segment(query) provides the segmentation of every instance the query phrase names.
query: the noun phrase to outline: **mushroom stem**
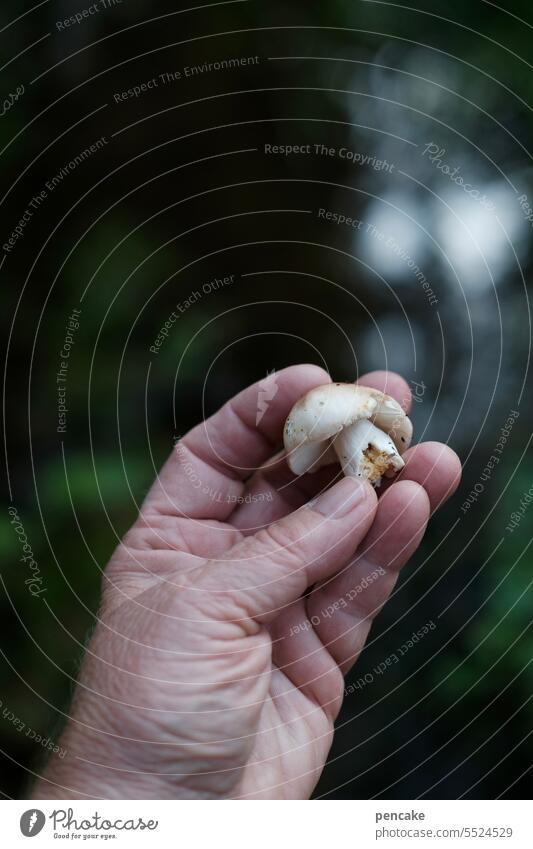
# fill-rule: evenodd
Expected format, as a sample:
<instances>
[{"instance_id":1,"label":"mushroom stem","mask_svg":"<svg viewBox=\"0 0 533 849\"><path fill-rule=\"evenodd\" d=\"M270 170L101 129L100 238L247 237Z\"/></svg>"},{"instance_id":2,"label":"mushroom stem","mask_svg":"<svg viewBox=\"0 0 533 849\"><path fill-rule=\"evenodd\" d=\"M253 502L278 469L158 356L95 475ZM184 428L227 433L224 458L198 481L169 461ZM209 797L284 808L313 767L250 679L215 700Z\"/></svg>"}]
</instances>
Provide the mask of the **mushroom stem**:
<instances>
[{"instance_id":1,"label":"mushroom stem","mask_svg":"<svg viewBox=\"0 0 533 849\"><path fill-rule=\"evenodd\" d=\"M389 472L396 472L403 468L404 463L391 437L366 419L362 419L344 428L333 441L333 446L345 475L365 478L377 486L381 481L381 476Z\"/></svg>"}]
</instances>

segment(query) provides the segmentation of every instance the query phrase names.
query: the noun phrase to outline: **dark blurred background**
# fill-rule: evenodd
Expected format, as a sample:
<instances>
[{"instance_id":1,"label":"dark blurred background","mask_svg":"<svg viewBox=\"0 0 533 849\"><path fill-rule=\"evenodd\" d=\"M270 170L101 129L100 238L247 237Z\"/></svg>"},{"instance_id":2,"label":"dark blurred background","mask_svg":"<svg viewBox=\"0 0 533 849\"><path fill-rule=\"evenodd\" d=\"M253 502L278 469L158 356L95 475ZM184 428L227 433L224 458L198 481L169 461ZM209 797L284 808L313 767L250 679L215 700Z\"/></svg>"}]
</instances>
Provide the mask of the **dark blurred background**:
<instances>
[{"instance_id":1,"label":"dark blurred background","mask_svg":"<svg viewBox=\"0 0 533 849\"><path fill-rule=\"evenodd\" d=\"M8 797L25 794L67 709L83 646L96 618L101 571L175 438L243 387L272 371L302 361L320 363L338 380L352 380L368 369L389 367L403 373L417 395L413 413L417 439L443 439L459 453L465 466L461 490L431 523L425 541L381 616L351 677L331 756L316 794L328 798L457 798L525 797L530 783L532 714L531 549L533 474L529 445L531 429L529 286L533 206L531 8L527 0L509 0L504 9L487 0L419 2L413 6L367 0L228 2L188 11L175 3L123 0L82 17L90 3L3 1L0 13L1 75L1 274L7 361L5 380L6 500L1 519L0 790ZM77 312L65 382L56 383L69 317ZM178 303L182 309L156 354L149 350ZM265 145L309 145L309 153L265 153ZM185 68L232 59L239 61L187 76ZM326 219L321 209L357 220L357 226ZM420 631L396 664L386 661ZM69 412L59 421L58 387ZM231 285L202 287L232 274ZM67 27L59 23L78 12L83 19Z\"/></svg>"}]
</instances>

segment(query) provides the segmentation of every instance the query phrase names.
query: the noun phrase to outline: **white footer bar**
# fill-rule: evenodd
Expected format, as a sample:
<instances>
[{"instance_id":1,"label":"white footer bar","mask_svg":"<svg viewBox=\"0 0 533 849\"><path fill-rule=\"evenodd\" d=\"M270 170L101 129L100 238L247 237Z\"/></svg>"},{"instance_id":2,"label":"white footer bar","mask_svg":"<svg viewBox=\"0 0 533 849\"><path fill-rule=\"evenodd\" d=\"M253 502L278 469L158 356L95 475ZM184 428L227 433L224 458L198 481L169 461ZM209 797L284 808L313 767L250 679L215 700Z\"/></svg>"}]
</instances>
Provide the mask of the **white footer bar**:
<instances>
[{"instance_id":1,"label":"white footer bar","mask_svg":"<svg viewBox=\"0 0 533 849\"><path fill-rule=\"evenodd\" d=\"M221 849L325 849L336 846L346 849L367 849L372 846L395 847L492 847L533 849L533 830L530 820L531 803L524 801L348 801L280 802L153 801L36 801L6 801L1 803L1 845L6 847L31 846L35 848L66 845L171 847L175 849L214 848Z\"/></svg>"}]
</instances>

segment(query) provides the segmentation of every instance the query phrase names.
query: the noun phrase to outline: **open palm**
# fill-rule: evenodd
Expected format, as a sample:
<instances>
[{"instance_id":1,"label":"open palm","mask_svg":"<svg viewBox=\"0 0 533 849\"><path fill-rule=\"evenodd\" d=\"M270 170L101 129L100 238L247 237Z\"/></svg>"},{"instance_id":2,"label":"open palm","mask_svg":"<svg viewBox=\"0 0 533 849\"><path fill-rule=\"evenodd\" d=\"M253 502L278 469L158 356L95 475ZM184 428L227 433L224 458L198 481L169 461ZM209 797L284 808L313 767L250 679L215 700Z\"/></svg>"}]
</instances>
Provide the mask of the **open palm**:
<instances>
[{"instance_id":1,"label":"open palm","mask_svg":"<svg viewBox=\"0 0 533 849\"><path fill-rule=\"evenodd\" d=\"M36 797L163 798L309 798L326 760L344 688L343 676L359 656L372 622L393 589L400 568L418 546L430 513L456 488L461 470L456 456L444 445L428 442L408 450L404 472L378 496L366 481L336 480L339 469L332 467L295 479L278 450L285 418L295 401L313 387L329 381L328 374L314 366L294 366L248 388L181 440L146 498L137 521L115 553L105 572L101 615L85 659L70 717L61 742L68 756L51 761L35 790ZM410 392L404 381L394 374L372 373L360 382L390 393L408 409Z\"/></svg>"}]
</instances>

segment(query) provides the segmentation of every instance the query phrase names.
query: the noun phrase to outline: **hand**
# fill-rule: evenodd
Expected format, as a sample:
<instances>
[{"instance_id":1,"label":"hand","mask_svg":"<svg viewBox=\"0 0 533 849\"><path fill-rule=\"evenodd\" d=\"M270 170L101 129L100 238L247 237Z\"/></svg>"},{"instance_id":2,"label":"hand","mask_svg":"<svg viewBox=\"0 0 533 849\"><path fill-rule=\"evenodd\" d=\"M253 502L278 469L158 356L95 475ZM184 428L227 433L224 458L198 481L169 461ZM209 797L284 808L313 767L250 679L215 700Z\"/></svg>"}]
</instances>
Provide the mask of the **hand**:
<instances>
[{"instance_id":1,"label":"hand","mask_svg":"<svg viewBox=\"0 0 533 849\"><path fill-rule=\"evenodd\" d=\"M273 389L262 396L274 396L256 427L259 385L244 390L209 420L190 431L176 447L148 495L137 519L104 572L102 612L86 655L68 723L60 741L67 753L63 760L53 756L34 791L35 798L308 798L321 774L332 741L333 723L341 705L345 675L360 654L373 620L393 590L400 569L419 545L430 514L458 486L460 465L451 449L436 443L419 444L405 453L405 470L377 496L368 482L339 478L338 466L295 479L281 455L270 459L280 443L283 423L295 400L330 377L316 366L295 366L269 377ZM375 372L360 382L390 393L408 409L410 394L406 383L396 375Z\"/></svg>"}]
</instances>

